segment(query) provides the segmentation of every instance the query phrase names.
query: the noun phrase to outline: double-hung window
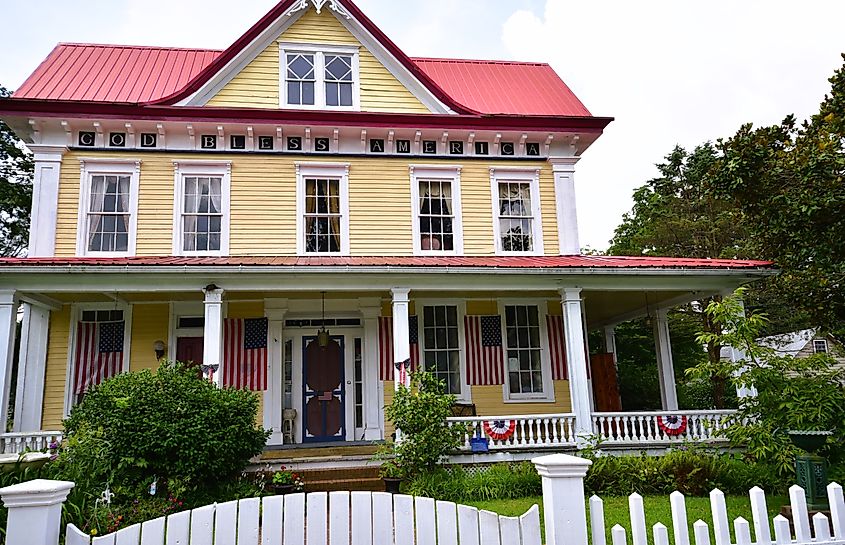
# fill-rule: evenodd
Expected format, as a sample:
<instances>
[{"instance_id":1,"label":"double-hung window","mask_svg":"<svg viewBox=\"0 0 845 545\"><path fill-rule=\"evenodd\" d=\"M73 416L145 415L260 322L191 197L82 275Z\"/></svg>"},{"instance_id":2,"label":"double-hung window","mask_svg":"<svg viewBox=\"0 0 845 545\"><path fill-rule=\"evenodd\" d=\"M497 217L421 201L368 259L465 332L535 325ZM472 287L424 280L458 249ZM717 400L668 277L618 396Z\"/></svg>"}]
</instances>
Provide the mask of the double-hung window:
<instances>
[{"instance_id":1,"label":"double-hung window","mask_svg":"<svg viewBox=\"0 0 845 545\"><path fill-rule=\"evenodd\" d=\"M104 161L82 159L82 169L77 244L77 255L133 255L135 250L140 162L132 161Z\"/></svg>"},{"instance_id":2,"label":"double-hung window","mask_svg":"<svg viewBox=\"0 0 845 545\"><path fill-rule=\"evenodd\" d=\"M459 337L458 307L450 305L424 306L422 325L423 333L422 338L423 368L445 384L447 393L461 397L463 382L461 372L461 365Z\"/></svg>"},{"instance_id":3,"label":"double-hung window","mask_svg":"<svg viewBox=\"0 0 845 545\"><path fill-rule=\"evenodd\" d=\"M230 162L210 162L198 163L178 162L176 163L174 226L173 248L176 255L228 255L229 221Z\"/></svg>"},{"instance_id":4,"label":"double-hung window","mask_svg":"<svg viewBox=\"0 0 845 545\"><path fill-rule=\"evenodd\" d=\"M316 46L312 44L298 44L280 43L283 79L282 83L281 106L289 108L310 108L359 109L358 59L358 48L338 45L324 46Z\"/></svg>"},{"instance_id":5,"label":"double-hung window","mask_svg":"<svg viewBox=\"0 0 845 545\"><path fill-rule=\"evenodd\" d=\"M505 319L505 334L507 365L507 388L510 398L514 399L525 398L541 398L546 397L546 387L544 377L544 367L542 361L542 351L539 309L537 305L506 305L504 309Z\"/></svg>"},{"instance_id":6,"label":"double-hung window","mask_svg":"<svg viewBox=\"0 0 845 545\"><path fill-rule=\"evenodd\" d=\"M349 255L348 166L347 164L298 163L297 168L297 187L298 235L297 246L299 255L318 255L322 254Z\"/></svg>"},{"instance_id":7,"label":"double-hung window","mask_svg":"<svg viewBox=\"0 0 845 545\"><path fill-rule=\"evenodd\" d=\"M413 222L414 250L417 255L462 255L463 249L460 186L460 168L452 167L421 167L411 166L411 179L414 217Z\"/></svg>"},{"instance_id":8,"label":"double-hung window","mask_svg":"<svg viewBox=\"0 0 845 545\"><path fill-rule=\"evenodd\" d=\"M501 169L491 169L492 174L491 178L494 213L494 231L496 238L496 249L499 254L541 255L543 251L542 231L541 227L538 172L532 171L512 171Z\"/></svg>"},{"instance_id":9,"label":"double-hung window","mask_svg":"<svg viewBox=\"0 0 845 545\"><path fill-rule=\"evenodd\" d=\"M828 345L827 340L823 339L817 339L813 341L814 353L819 354L824 354L828 353Z\"/></svg>"}]
</instances>

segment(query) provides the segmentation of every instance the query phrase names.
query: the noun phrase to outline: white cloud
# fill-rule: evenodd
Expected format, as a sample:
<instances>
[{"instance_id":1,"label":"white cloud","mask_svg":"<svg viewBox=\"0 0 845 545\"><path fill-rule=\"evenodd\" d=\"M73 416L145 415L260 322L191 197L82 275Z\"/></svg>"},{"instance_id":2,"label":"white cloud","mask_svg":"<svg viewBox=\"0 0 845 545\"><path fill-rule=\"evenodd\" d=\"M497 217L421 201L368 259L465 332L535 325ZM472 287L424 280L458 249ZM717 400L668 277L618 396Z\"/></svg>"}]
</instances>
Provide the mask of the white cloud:
<instances>
[{"instance_id":1,"label":"white cloud","mask_svg":"<svg viewBox=\"0 0 845 545\"><path fill-rule=\"evenodd\" d=\"M547 0L543 14L518 10L503 26L502 40L512 56L519 58L545 57L594 114L617 118L597 144L586 152L577 172L579 215L583 244L604 249L623 213L629 209L631 191L656 173L653 166L677 143L689 147L705 141L732 135L742 123L771 124L794 112L803 117L812 113L829 87L826 79L842 64L839 53L845 50L845 36L839 26L845 15L845 3L805 2L798 4L785 0L714 0L706 2L603 0L587 2Z\"/></svg>"}]
</instances>

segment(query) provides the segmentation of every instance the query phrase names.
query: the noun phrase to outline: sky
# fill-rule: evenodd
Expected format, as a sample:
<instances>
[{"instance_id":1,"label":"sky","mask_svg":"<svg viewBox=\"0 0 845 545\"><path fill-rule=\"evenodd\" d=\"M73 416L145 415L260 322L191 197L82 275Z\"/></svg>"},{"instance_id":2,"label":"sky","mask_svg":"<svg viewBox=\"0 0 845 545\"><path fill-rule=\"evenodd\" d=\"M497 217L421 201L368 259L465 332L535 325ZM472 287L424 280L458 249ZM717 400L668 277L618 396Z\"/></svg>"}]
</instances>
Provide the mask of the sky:
<instances>
[{"instance_id":1,"label":"sky","mask_svg":"<svg viewBox=\"0 0 845 545\"><path fill-rule=\"evenodd\" d=\"M677 144L690 148L707 141L730 136L744 123L773 124L792 112L802 119L813 113L829 88L828 79L843 63L845 2L834 0L521 0L356 0L357 5L410 56L420 56L540 61L550 63L594 115L616 118L596 144L586 151L575 172L582 247L605 250L616 226L631 207L633 190L657 174L655 167ZM12 90L20 85L57 42L80 42L225 48L273 6L277 0L15 0L0 0L0 19L5 22L0 38L0 84Z\"/></svg>"}]
</instances>

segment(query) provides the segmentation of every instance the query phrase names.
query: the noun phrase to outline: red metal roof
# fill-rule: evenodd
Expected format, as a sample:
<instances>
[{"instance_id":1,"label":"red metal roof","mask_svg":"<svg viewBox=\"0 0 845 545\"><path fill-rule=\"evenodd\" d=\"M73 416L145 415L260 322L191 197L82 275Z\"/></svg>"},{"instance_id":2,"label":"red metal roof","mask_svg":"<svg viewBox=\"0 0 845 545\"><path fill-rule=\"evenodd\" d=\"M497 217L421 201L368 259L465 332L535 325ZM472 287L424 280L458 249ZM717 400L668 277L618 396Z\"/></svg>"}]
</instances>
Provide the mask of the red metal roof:
<instances>
[{"instance_id":1,"label":"red metal roof","mask_svg":"<svg viewBox=\"0 0 845 545\"><path fill-rule=\"evenodd\" d=\"M31 267L120 267L124 268L143 267L343 267L456 268L557 269L561 268L584 269L672 269L727 270L772 268L772 263L766 261L606 256L554 256L518 257L514 256L478 257L267 257L175 257L81 258L0 258L0 268Z\"/></svg>"},{"instance_id":2,"label":"red metal roof","mask_svg":"<svg viewBox=\"0 0 845 545\"><path fill-rule=\"evenodd\" d=\"M477 111L488 114L591 116L590 112L548 64L519 62L414 58L414 62L452 97L459 102Z\"/></svg>"},{"instance_id":3,"label":"red metal roof","mask_svg":"<svg viewBox=\"0 0 845 545\"><path fill-rule=\"evenodd\" d=\"M31 99L137 103L153 101L181 90L215 58L219 55L221 51L211 50L86 44L59 44L15 93L12 97Z\"/></svg>"}]
</instances>

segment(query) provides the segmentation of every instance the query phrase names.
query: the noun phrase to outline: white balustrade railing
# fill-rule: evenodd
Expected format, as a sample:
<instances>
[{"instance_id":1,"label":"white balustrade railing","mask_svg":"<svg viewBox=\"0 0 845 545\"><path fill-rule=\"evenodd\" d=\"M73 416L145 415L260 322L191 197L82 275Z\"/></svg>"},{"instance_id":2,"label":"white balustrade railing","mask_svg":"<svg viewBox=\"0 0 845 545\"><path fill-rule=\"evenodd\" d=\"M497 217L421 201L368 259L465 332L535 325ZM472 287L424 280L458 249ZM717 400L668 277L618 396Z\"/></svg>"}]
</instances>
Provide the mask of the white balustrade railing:
<instances>
[{"instance_id":1,"label":"white balustrade railing","mask_svg":"<svg viewBox=\"0 0 845 545\"><path fill-rule=\"evenodd\" d=\"M575 416L571 414L542 414L534 415L467 417L452 417L448 419L449 427L461 427L465 430L462 450L467 451L471 450L471 439L476 438L487 438L489 450L497 450L575 446ZM488 429L505 429L504 437L489 433Z\"/></svg>"},{"instance_id":2,"label":"white balustrade railing","mask_svg":"<svg viewBox=\"0 0 845 545\"><path fill-rule=\"evenodd\" d=\"M62 440L62 432L55 431L39 432L7 433L0 434L0 454L20 454L29 451L47 451L52 443L59 444Z\"/></svg>"},{"instance_id":3,"label":"white balustrade railing","mask_svg":"<svg viewBox=\"0 0 845 545\"><path fill-rule=\"evenodd\" d=\"M735 418L736 410L690 410L684 411L634 412L593 413L593 430L603 444L628 444L645 445L657 443L694 441L699 442L724 440L722 432Z\"/></svg>"}]
</instances>

